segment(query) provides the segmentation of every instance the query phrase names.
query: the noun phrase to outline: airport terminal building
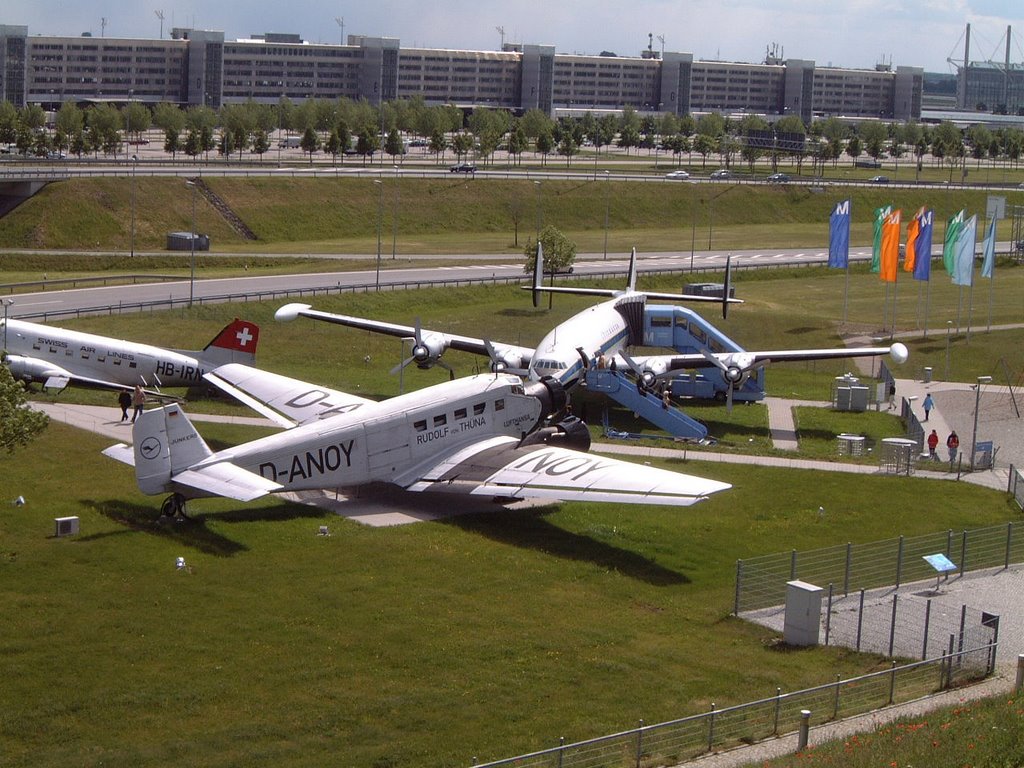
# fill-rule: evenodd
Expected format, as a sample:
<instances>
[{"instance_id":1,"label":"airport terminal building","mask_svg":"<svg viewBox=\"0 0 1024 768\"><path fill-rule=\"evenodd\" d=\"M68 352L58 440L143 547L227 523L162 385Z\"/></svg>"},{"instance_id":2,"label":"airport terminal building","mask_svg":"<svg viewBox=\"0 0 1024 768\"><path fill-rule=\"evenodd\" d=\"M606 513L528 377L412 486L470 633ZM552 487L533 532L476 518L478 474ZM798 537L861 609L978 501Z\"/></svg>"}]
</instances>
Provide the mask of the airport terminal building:
<instances>
[{"instance_id":1,"label":"airport terminal building","mask_svg":"<svg viewBox=\"0 0 1024 768\"><path fill-rule=\"evenodd\" d=\"M26 26L0 25L0 98L20 107L35 103L52 110L69 100L79 103L104 102L219 106L249 101L275 103L282 97L298 102L308 99L364 98L372 103L419 96L427 103L508 109L519 113L536 108L550 115L621 110L627 106L644 113L752 113L773 117L793 113L808 123L816 117L876 118L899 121L920 119L924 69L882 65L874 69L819 67L812 61L769 57L761 64L695 60L691 54L647 50L638 56L560 54L550 45L506 44L501 51L402 48L398 39L350 35L346 45L310 44L297 35L269 34L226 42L223 32L175 28L168 39L132 39L30 35Z\"/></svg>"}]
</instances>

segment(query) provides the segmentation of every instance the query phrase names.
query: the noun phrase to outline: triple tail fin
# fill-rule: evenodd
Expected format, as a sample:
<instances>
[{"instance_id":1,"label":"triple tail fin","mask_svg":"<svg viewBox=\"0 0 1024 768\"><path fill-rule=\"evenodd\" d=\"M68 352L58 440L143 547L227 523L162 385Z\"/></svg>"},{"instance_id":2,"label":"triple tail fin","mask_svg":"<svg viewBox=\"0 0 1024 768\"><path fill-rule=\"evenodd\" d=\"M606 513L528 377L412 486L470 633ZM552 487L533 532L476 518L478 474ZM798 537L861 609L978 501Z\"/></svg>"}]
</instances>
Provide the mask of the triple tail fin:
<instances>
[{"instance_id":1,"label":"triple tail fin","mask_svg":"<svg viewBox=\"0 0 1024 768\"><path fill-rule=\"evenodd\" d=\"M542 244L538 240L537 247L537 252L533 277L532 296L534 308L539 307L539 298L542 288L544 271L543 260L543 253Z\"/></svg>"}]
</instances>

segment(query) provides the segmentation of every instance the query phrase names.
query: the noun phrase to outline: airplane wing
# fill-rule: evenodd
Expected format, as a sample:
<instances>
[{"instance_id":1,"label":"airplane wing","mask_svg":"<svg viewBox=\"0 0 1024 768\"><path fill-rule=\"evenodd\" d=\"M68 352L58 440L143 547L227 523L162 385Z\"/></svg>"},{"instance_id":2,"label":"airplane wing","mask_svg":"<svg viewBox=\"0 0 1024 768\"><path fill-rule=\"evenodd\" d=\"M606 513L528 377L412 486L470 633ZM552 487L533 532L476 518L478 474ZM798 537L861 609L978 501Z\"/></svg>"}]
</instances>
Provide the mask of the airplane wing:
<instances>
[{"instance_id":1,"label":"airplane wing","mask_svg":"<svg viewBox=\"0 0 1024 768\"><path fill-rule=\"evenodd\" d=\"M476 338L420 329L413 326L408 326L314 310L310 305L293 303L283 306L276 311L275 318L279 321L288 321L301 317L328 322L401 338L424 338L428 345L438 347L434 351L435 357L448 348L485 356L491 356L487 347L489 343L501 358L517 359L524 366L528 366L535 349Z\"/></svg>"},{"instance_id":2,"label":"airplane wing","mask_svg":"<svg viewBox=\"0 0 1024 768\"><path fill-rule=\"evenodd\" d=\"M211 383L281 426L289 428L341 413L348 413L374 401L368 399L261 370L237 363L231 363L217 368L203 376Z\"/></svg>"},{"instance_id":3,"label":"airplane wing","mask_svg":"<svg viewBox=\"0 0 1024 768\"><path fill-rule=\"evenodd\" d=\"M435 457L428 465L415 468L394 481L411 491L460 493L517 499L575 500L678 506L688 506L713 493L730 488L729 484L652 467L548 445L522 445L515 438L499 436Z\"/></svg>"},{"instance_id":4,"label":"airplane wing","mask_svg":"<svg viewBox=\"0 0 1024 768\"><path fill-rule=\"evenodd\" d=\"M690 353L685 354L638 356L633 358L634 362L645 369L657 372L658 376L672 376L676 371L702 368L720 368L724 370L734 368L745 371L770 363L809 360L837 359L854 357L890 355L897 364L905 362L910 354L903 343L895 343L889 346L871 347L849 347L812 349Z\"/></svg>"}]
</instances>

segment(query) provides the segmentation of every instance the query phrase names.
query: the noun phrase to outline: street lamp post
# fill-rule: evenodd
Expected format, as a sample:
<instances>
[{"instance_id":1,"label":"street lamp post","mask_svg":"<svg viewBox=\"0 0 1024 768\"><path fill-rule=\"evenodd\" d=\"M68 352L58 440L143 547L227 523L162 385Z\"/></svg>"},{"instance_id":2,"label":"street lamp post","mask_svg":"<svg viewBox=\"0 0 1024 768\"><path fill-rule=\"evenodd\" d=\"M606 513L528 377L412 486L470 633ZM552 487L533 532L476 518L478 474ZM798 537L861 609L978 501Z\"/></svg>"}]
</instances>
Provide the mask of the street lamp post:
<instances>
[{"instance_id":1,"label":"street lamp post","mask_svg":"<svg viewBox=\"0 0 1024 768\"><path fill-rule=\"evenodd\" d=\"M196 227L196 197L197 185L192 181L186 181L186 186L190 187L192 191L192 220L190 236L190 269L189 308L193 307L194 297L195 267L195 249Z\"/></svg>"},{"instance_id":2,"label":"street lamp post","mask_svg":"<svg viewBox=\"0 0 1024 768\"><path fill-rule=\"evenodd\" d=\"M950 380L950 334L953 322L952 320L947 320L946 350L945 378L946 382Z\"/></svg>"},{"instance_id":3,"label":"street lamp post","mask_svg":"<svg viewBox=\"0 0 1024 768\"><path fill-rule=\"evenodd\" d=\"M135 211L136 189L136 181L137 155L132 155L132 162L131 197L131 224L130 247L130 255L133 259L135 248Z\"/></svg>"},{"instance_id":4,"label":"street lamp post","mask_svg":"<svg viewBox=\"0 0 1024 768\"><path fill-rule=\"evenodd\" d=\"M691 232L691 248L690 273L692 274L694 266L695 242L696 223L697 217L696 182L689 181L691 193L691 207L692 211Z\"/></svg>"},{"instance_id":5,"label":"street lamp post","mask_svg":"<svg viewBox=\"0 0 1024 768\"><path fill-rule=\"evenodd\" d=\"M978 425L980 401L980 394L982 385L992 382L992 376L977 376L976 393L976 397L971 446L970 469L973 471L975 467L975 457Z\"/></svg>"},{"instance_id":6,"label":"street lamp post","mask_svg":"<svg viewBox=\"0 0 1024 768\"><path fill-rule=\"evenodd\" d=\"M539 245L539 236L541 228L541 181L534 181L536 192L536 240Z\"/></svg>"},{"instance_id":7,"label":"street lamp post","mask_svg":"<svg viewBox=\"0 0 1024 768\"><path fill-rule=\"evenodd\" d=\"M374 180L373 184L377 185L378 193L377 239L376 266L375 291L379 291L380 285L381 240L382 224L383 190L383 183L379 180Z\"/></svg>"},{"instance_id":8,"label":"street lamp post","mask_svg":"<svg viewBox=\"0 0 1024 768\"><path fill-rule=\"evenodd\" d=\"M610 209L610 198L608 182L609 182L609 171L605 169L605 199L606 205L604 227L604 259L607 260L608 250L609 211Z\"/></svg>"},{"instance_id":9,"label":"street lamp post","mask_svg":"<svg viewBox=\"0 0 1024 768\"><path fill-rule=\"evenodd\" d=\"M4 299L2 300L4 311L4 329L3 348L5 352L7 348L8 307L14 303L14 299Z\"/></svg>"}]
</instances>

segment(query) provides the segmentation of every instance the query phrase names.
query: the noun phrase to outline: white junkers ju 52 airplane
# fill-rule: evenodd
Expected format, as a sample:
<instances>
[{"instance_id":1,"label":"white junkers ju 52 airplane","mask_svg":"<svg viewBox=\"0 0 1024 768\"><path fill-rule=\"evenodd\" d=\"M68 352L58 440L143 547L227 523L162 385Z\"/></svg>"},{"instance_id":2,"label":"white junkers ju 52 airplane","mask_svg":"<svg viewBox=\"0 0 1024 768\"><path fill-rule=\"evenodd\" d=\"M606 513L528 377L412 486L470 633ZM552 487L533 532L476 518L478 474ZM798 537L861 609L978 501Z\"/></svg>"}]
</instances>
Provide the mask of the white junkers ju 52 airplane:
<instances>
[{"instance_id":1,"label":"white junkers ju 52 airplane","mask_svg":"<svg viewBox=\"0 0 1024 768\"><path fill-rule=\"evenodd\" d=\"M12 319L0 322L0 346L7 348L4 362L15 379L27 382L41 382L44 388L62 389L69 384L112 389L132 389L136 384L146 388L194 386L203 383L203 375L217 366L233 362L254 363L260 328L256 324L236 319L221 330L203 350L174 350L46 325Z\"/></svg>"},{"instance_id":2,"label":"white junkers ju 52 airplane","mask_svg":"<svg viewBox=\"0 0 1024 768\"><path fill-rule=\"evenodd\" d=\"M770 362L890 355L897 364L907 360L908 350L902 343L876 347L854 347L761 351L732 351L714 352L707 348L698 353L630 356L627 348L643 345L645 305L648 299L719 302L725 317L729 304L741 301L730 297L730 265L726 270L726 280L722 297L681 295L640 291L635 288L637 276L636 252L633 248L625 290L613 290L568 286L542 286L543 254L539 253L532 286L524 288L533 292L535 307L541 292L569 293L610 298L574 315L556 326L533 348L421 329L418 322L413 327L315 310L309 304L287 304L276 311L275 318L282 322L304 317L414 340L411 355L402 365L414 363L422 369L443 363L442 356L448 348L488 356L493 369L519 374L535 382L551 377L569 391L603 358L609 364L614 358L618 371L633 370L648 388L657 380L676 376L686 369L718 369L730 393L743 383L753 370Z\"/></svg>"},{"instance_id":3,"label":"white junkers ju 52 airplane","mask_svg":"<svg viewBox=\"0 0 1024 768\"><path fill-rule=\"evenodd\" d=\"M237 364L220 367L205 378L289 429L215 453L207 446L178 403L143 412L133 427L133 446L118 443L103 454L134 466L139 487L146 494L170 493L162 507L162 514L183 514L186 499L218 495L245 502L275 492L342 488L384 482L415 492L439 492L500 499L585 500L622 503L685 506L731 486L725 483L585 453L590 444L587 429L542 426L546 417L564 410L564 392L552 382L525 382L518 376L500 373L472 375L378 402Z\"/></svg>"}]
</instances>

